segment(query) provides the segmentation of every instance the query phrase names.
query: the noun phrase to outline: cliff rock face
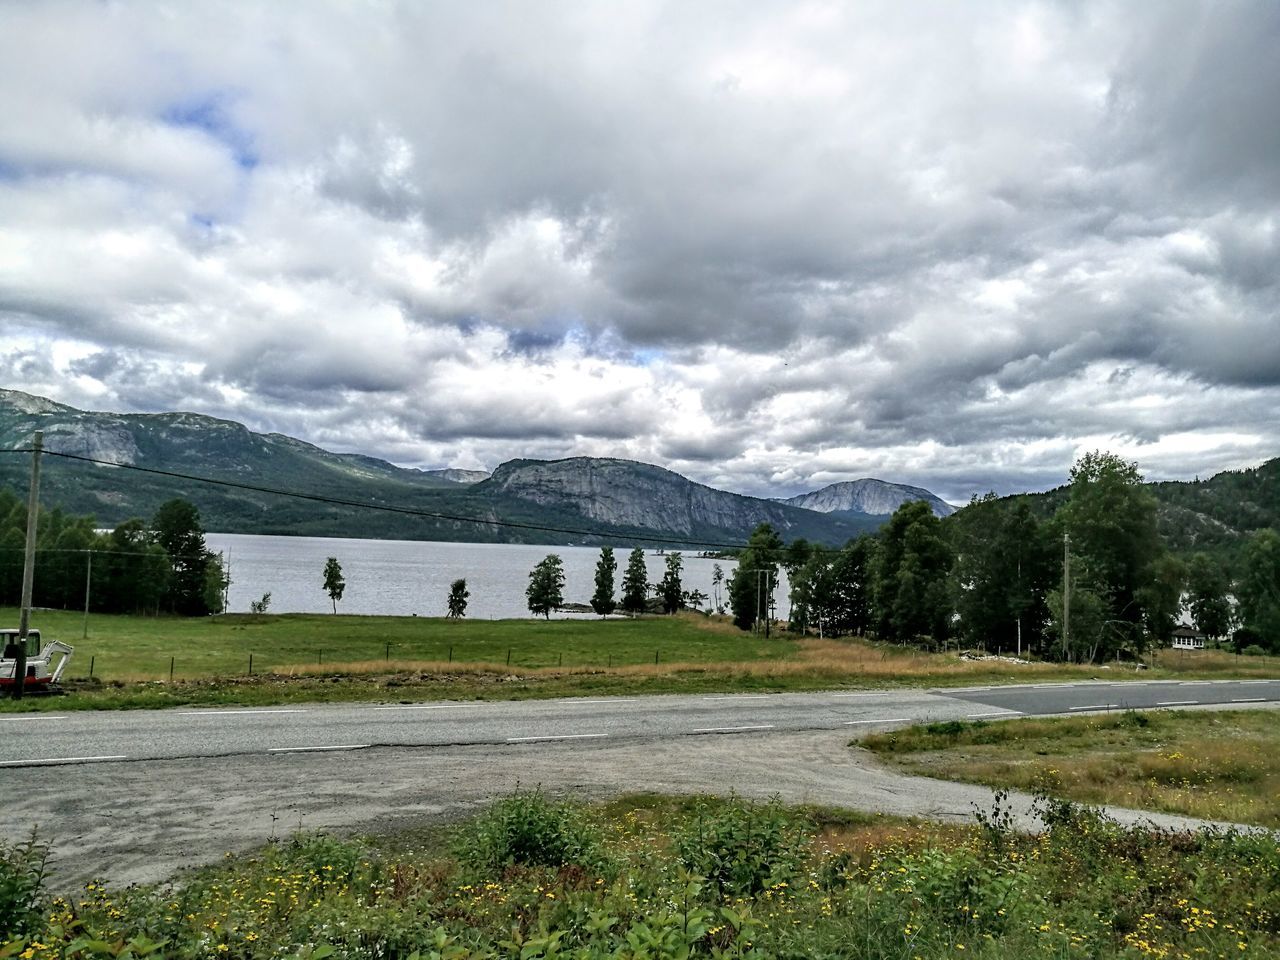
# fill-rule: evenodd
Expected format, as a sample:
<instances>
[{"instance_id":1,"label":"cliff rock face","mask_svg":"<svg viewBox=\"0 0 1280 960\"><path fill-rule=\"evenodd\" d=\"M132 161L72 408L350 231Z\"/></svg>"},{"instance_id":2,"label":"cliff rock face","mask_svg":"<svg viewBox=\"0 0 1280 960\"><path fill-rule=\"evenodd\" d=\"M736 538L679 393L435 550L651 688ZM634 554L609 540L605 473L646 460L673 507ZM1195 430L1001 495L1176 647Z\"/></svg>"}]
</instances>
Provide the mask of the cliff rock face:
<instances>
[{"instance_id":1,"label":"cliff rock face","mask_svg":"<svg viewBox=\"0 0 1280 960\"><path fill-rule=\"evenodd\" d=\"M852 511L877 516L891 515L904 503L919 500L929 503L936 517L944 517L956 512L954 508L929 491L922 488L867 478L833 484L816 491L786 499L784 503L824 513Z\"/></svg>"},{"instance_id":2,"label":"cliff rock face","mask_svg":"<svg viewBox=\"0 0 1280 960\"><path fill-rule=\"evenodd\" d=\"M570 511L595 522L619 527L658 530L686 536L700 536L716 530L738 537L764 521L773 524L780 533L811 537L822 519L783 504L712 489L658 466L620 459L579 457L553 461L514 460L501 465L480 488L487 493L500 493L542 506Z\"/></svg>"}]
</instances>

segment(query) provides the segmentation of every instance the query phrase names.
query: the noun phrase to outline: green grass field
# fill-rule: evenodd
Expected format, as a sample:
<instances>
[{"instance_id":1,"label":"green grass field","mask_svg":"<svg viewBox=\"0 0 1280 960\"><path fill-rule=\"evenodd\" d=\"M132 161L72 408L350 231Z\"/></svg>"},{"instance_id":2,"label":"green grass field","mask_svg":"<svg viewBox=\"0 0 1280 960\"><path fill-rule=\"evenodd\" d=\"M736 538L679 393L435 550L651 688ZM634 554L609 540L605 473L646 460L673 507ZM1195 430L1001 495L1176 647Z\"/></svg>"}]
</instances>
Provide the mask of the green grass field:
<instances>
[{"instance_id":1,"label":"green grass field","mask_svg":"<svg viewBox=\"0 0 1280 960\"><path fill-rule=\"evenodd\" d=\"M1029 791L1044 791L1073 800L1114 805L1280 828L1280 715L1271 710L1144 711L1099 716L1008 720L991 723L952 721L921 725L866 737L859 743L911 773Z\"/></svg>"},{"instance_id":2,"label":"green grass field","mask_svg":"<svg viewBox=\"0 0 1280 960\"><path fill-rule=\"evenodd\" d=\"M822 639L780 633L767 640L736 629L728 620L693 614L635 619L470 620L307 614L189 618L93 615L84 639L82 615L74 612L37 610L31 625L77 648L63 680L70 696L0 700L0 712L173 706L194 703L260 705L291 702L460 699L497 699L653 693L759 692L930 685L944 686L1090 679L1280 677L1280 658L1236 657L1216 650L1189 655L1163 650L1152 668L1138 672L1132 664L1082 665L975 660L856 639ZM17 624L17 610L0 608L0 623Z\"/></svg>"}]
</instances>

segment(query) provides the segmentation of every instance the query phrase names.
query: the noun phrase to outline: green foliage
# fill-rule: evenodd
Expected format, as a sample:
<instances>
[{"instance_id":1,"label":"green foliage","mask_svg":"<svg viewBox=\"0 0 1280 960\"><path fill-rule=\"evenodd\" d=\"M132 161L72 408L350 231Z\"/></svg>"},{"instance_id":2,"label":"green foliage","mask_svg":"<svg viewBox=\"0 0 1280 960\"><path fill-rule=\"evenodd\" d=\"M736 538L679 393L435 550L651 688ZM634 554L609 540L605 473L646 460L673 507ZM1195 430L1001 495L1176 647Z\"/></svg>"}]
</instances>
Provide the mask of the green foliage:
<instances>
[{"instance_id":1,"label":"green foliage","mask_svg":"<svg viewBox=\"0 0 1280 960\"><path fill-rule=\"evenodd\" d=\"M768 625L773 605L773 593L778 581L778 566L783 550L782 540L770 524L762 523L753 531L746 548L739 557L738 565L728 583L729 600L735 625L745 631L762 622Z\"/></svg>"},{"instance_id":2,"label":"green foliage","mask_svg":"<svg viewBox=\"0 0 1280 960\"><path fill-rule=\"evenodd\" d=\"M495 803L461 830L454 848L456 856L463 865L485 877L497 877L510 866L542 866L549 867L578 866L599 874L607 867L600 834L580 807L550 799L539 791L517 791Z\"/></svg>"},{"instance_id":3,"label":"green foliage","mask_svg":"<svg viewBox=\"0 0 1280 960\"><path fill-rule=\"evenodd\" d=\"M922 637L941 642L948 637L953 606L948 578L952 562L951 550L943 536L940 522L927 502L911 501L899 507L883 530L874 575L874 601L878 636L884 639L907 641Z\"/></svg>"},{"instance_id":4,"label":"green foliage","mask_svg":"<svg viewBox=\"0 0 1280 960\"><path fill-rule=\"evenodd\" d=\"M682 556L677 550L665 555L665 573L659 585L658 591L664 614L673 614L679 611L684 605L684 594L681 581L681 574L683 566Z\"/></svg>"},{"instance_id":5,"label":"green foliage","mask_svg":"<svg viewBox=\"0 0 1280 960\"><path fill-rule=\"evenodd\" d=\"M547 620L551 611L564 604L563 591L565 580L562 560L557 554L550 554L537 564L530 574L526 595L528 609L536 615L541 613Z\"/></svg>"},{"instance_id":6,"label":"green foliage","mask_svg":"<svg viewBox=\"0 0 1280 960\"><path fill-rule=\"evenodd\" d=\"M323 588L332 601L334 615L336 613L336 605L342 599L345 588L345 583L340 563L336 557L328 557L325 564L323 574Z\"/></svg>"},{"instance_id":7,"label":"green foliage","mask_svg":"<svg viewBox=\"0 0 1280 960\"><path fill-rule=\"evenodd\" d=\"M709 880L721 896L755 894L769 887L793 882L802 870L807 856L811 826L802 818L786 810L776 798L764 804L732 796L724 801L700 803L693 817L674 833L673 848L685 868Z\"/></svg>"},{"instance_id":8,"label":"green foliage","mask_svg":"<svg viewBox=\"0 0 1280 960\"><path fill-rule=\"evenodd\" d=\"M633 614L642 613L646 610L648 591L647 571L643 549L638 547L630 552L623 580L623 592L621 606L625 612Z\"/></svg>"},{"instance_id":9,"label":"green foliage","mask_svg":"<svg viewBox=\"0 0 1280 960\"><path fill-rule=\"evenodd\" d=\"M1251 537L1245 550L1239 578L1235 590L1238 600L1241 623L1257 637L1259 644L1272 652L1280 652L1280 534L1273 530L1260 530Z\"/></svg>"},{"instance_id":10,"label":"green foliage","mask_svg":"<svg viewBox=\"0 0 1280 960\"><path fill-rule=\"evenodd\" d=\"M466 579L457 579L451 583L450 591L447 602L448 611L447 616L452 619L462 619L465 615L469 594Z\"/></svg>"},{"instance_id":11,"label":"green foliage","mask_svg":"<svg viewBox=\"0 0 1280 960\"><path fill-rule=\"evenodd\" d=\"M48 844L37 840L34 831L27 841L15 844L0 838L0 945L6 940L31 934L38 930L43 914L43 887L49 850Z\"/></svg>"},{"instance_id":12,"label":"green foliage","mask_svg":"<svg viewBox=\"0 0 1280 960\"><path fill-rule=\"evenodd\" d=\"M1230 633L1232 612L1228 594L1230 590L1230 582L1220 563L1203 553L1193 555L1188 566L1187 585L1188 601L1193 622L1196 628L1212 639L1223 637Z\"/></svg>"},{"instance_id":13,"label":"green foliage","mask_svg":"<svg viewBox=\"0 0 1280 960\"><path fill-rule=\"evenodd\" d=\"M595 614L602 616L606 616L614 612L617 606L614 595L617 564L612 547L606 546L601 548L601 553L596 565L594 581L594 591L590 602Z\"/></svg>"},{"instance_id":14,"label":"green foliage","mask_svg":"<svg viewBox=\"0 0 1280 960\"><path fill-rule=\"evenodd\" d=\"M191 502L174 498L161 505L153 518L151 526L153 536L168 556L170 569L163 601L169 611L186 616L204 615L211 612L206 603L206 577L211 554L206 548L198 510Z\"/></svg>"}]
</instances>

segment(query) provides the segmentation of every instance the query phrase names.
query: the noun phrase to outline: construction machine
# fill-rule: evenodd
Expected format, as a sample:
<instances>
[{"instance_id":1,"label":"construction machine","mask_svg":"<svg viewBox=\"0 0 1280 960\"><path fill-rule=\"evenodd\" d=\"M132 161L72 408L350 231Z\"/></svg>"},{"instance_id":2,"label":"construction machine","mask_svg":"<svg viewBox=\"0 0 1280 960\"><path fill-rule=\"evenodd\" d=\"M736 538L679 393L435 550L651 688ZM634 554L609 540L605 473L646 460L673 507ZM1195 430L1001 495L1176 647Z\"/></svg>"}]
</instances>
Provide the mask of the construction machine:
<instances>
[{"instance_id":1,"label":"construction machine","mask_svg":"<svg viewBox=\"0 0 1280 960\"><path fill-rule=\"evenodd\" d=\"M33 629L28 631L26 639L26 675L24 691L34 694L59 692L58 682L69 662L74 648L57 640L42 642L39 630ZM20 651L19 642L20 631L16 629L0 629L0 691L10 691L14 686L17 658ZM56 664L53 659L59 654Z\"/></svg>"}]
</instances>

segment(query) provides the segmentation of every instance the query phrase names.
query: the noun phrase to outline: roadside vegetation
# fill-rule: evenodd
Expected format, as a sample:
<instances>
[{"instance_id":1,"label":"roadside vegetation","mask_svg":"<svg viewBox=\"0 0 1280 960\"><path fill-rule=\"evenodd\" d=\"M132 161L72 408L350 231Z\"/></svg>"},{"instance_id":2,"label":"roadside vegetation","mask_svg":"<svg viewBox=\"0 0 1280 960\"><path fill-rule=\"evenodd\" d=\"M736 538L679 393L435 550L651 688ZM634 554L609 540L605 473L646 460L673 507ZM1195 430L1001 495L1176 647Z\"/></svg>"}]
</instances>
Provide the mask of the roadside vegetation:
<instances>
[{"instance_id":1,"label":"roadside vegetation","mask_svg":"<svg viewBox=\"0 0 1280 960\"><path fill-rule=\"evenodd\" d=\"M298 835L179 878L172 886L115 888L96 881L74 896L48 898L41 886L43 851L38 844L20 850L0 841L0 957L46 960L57 958L435 958L760 958L1097 958L1268 957L1280 950L1280 851L1272 837L1225 832L1171 834L1117 826L1086 807L1042 799L1045 833L1031 836L1012 833L999 803L972 827L949 827L730 799L625 798L601 807L581 807L525 791L505 798L467 824L362 841L320 834Z\"/></svg>"},{"instance_id":2,"label":"roadside vegetation","mask_svg":"<svg viewBox=\"0 0 1280 960\"><path fill-rule=\"evenodd\" d=\"M875 734L857 742L909 773L1032 792L1045 791L1077 801L1158 811L1280 829L1280 726L1273 710L1125 712L1101 716L983 721L946 721Z\"/></svg>"},{"instance_id":3,"label":"roadside vegetation","mask_svg":"<svg viewBox=\"0 0 1280 960\"><path fill-rule=\"evenodd\" d=\"M1235 656L1221 651L1162 651L1149 657L1150 668L1135 672L1133 664L1088 665L979 659L851 638L825 639L779 632L768 639L738 630L727 619L686 613L673 616L545 621L353 616L326 614L244 615L198 618L91 615L88 639L80 639L81 614L41 610L37 623L51 636L70 639L77 649L64 681L67 696L0 699L0 711L139 708L197 704L263 705L298 702L548 698L565 696L721 692L788 692L843 688L1010 683L1046 680L1271 677L1280 676L1280 658ZM16 621L17 611L0 608L0 616Z\"/></svg>"}]
</instances>

